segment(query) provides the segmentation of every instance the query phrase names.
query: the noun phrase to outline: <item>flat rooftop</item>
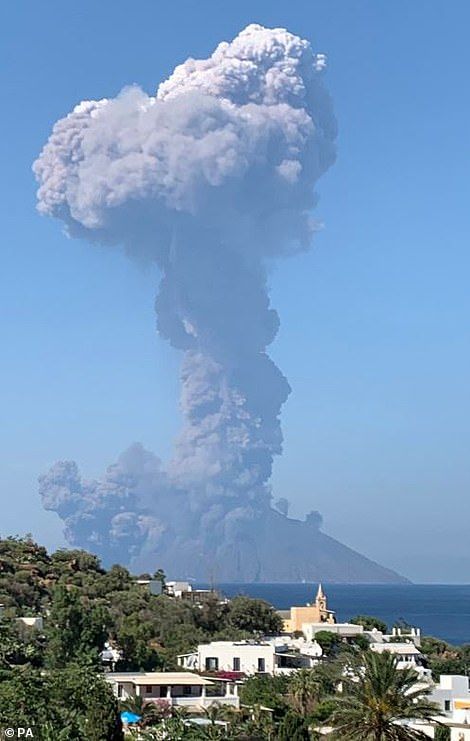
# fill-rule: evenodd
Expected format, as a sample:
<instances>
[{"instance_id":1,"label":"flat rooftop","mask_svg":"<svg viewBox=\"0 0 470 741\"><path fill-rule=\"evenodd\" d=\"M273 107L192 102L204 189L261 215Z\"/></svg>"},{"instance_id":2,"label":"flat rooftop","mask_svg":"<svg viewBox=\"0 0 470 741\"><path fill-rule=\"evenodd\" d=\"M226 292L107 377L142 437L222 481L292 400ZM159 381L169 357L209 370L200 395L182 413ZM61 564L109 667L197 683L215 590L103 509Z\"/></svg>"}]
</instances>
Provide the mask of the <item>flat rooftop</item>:
<instances>
[{"instance_id":1,"label":"flat rooftop","mask_svg":"<svg viewBox=\"0 0 470 741\"><path fill-rule=\"evenodd\" d=\"M151 685L156 686L176 685L183 686L194 686L213 685L212 681L198 675L187 672L122 672L116 673L112 672L104 675L107 680L122 683L131 683L137 686Z\"/></svg>"},{"instance_id":2,"label":"flat rooftop","mask_svg":"<svg viewBox=\"0 0 470 741\"><path fill-rule=\"evenodd\" d=\"M409 643L383 642L385 643L371 643L369 648L379 653L387 652L398 655L421 655L421 651L413 644Z\"/></svg>"}]
</instances>

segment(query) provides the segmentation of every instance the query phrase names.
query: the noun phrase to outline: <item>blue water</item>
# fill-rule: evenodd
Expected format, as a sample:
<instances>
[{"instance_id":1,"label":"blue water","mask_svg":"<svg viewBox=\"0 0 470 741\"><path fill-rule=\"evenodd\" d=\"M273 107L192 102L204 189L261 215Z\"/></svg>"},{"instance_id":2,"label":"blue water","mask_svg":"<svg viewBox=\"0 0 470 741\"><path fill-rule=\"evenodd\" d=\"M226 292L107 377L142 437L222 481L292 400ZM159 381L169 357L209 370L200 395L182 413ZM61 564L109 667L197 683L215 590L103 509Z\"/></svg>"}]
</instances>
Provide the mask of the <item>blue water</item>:
<instances>
[{"instance_id":1,"label":"blue water","mask_svg":"<svg viewBox=\"0 0 470 741\"><path fill-rule=\"evenodd\" d=\"M334 610L338 621L344 621L358 614L372 615L384 620L390 627L401 618L410 624L421 628L424 635L433 635L454 644L470 643L470 585L355 585L323 584L328 600L328 608ZM287 609L292 605L302 605L314 600L317 584L221 584L217 587L229 597L242 594L266 600L278 609Z\"/></svg>"}]
</instances>

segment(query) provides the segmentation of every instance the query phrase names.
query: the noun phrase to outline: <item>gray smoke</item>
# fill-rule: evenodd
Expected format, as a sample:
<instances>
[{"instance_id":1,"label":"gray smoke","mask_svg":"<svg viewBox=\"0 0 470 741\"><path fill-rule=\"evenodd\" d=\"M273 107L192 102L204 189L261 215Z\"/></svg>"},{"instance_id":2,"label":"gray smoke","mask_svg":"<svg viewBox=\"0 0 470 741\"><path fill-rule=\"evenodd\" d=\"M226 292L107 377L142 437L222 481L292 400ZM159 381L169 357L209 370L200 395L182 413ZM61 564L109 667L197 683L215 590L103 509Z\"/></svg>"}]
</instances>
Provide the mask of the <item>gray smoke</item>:
<instances>
[{"instance_id":1,"label":"gray smoke","mask_svg":"<svg viewBox=\"0 0 470 741\"><path fill-rule=\"evenodd\" d=\"M156 303L158 331L183 353L181 406L185 423L165 471L156 457L135 444L105 474L102 481L82 482L74 462L57 463L40 481L44 505L64 518L70 542L91 547L106 559L161 550L170 537L191 545L195 553L215 553L243 536L270 507L269 483L274 455L282 453L282 435L278 416L291 388L265 351L278 332L279 316L270 306L266 272L271 260L309 248L315 226L310 213L315 205L314 183L334 161L336 126L329 97L321 81L325 58L314 54L308 42L283 30L250 25L230 43L222 42L208 60L187 59L151 97L137 87L125 88L116 99L83 102L56 125L33 169L39 182L38 211L62 219L70 236L125 249L131 257L156 262L162 276Z\"/></svg>"},{"instance_id":2,"label":"gray smoke","mask_svg":"<svg viewBox=\"0 0 470 741\"><path fill-rule=\"evenodd\" d=\"M288 500L286 498L282 497L274 501L274 505L277 511L281 513L283 515L287 517L290 505Z\"/></svg>"}]
</instances>

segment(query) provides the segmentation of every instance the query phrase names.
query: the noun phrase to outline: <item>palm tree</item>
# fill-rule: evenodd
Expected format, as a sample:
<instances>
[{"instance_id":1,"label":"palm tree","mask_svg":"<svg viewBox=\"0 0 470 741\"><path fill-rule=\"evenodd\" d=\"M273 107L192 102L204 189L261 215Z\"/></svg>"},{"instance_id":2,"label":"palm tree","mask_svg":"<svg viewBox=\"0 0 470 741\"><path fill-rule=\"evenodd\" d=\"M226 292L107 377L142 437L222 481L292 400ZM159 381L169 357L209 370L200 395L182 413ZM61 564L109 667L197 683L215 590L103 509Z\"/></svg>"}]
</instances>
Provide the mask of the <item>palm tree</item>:
<instances>
[{"instance_id":1,"label":"palm tree","mask_svg":"<svg viewBox=\"0 0 470 741\"><path fill-rule=\"evenodd\" d=\"M289 682L289 688L288 699L290 704L295 711L302 716L305 717L312 712L322 697L323 691L323 684L320 678L314 670L305 669L301 669L293 674Z\"/></svg>"},{"instance_id":2,"label":"palm tree","mask_svg":"<svg viewBox=\"0 0 470 741\"><path fill-rule=\"evenodd\" d=\"M343 691L341 695L334 698L334 709L328 722L333 728L332 737L344 741L404 741L410 741L428 738L425 734L400 724L404 721L417 720L429 721L439 712L437 706L427 700L430 690L417 685L417 674L412 668L397 669L398 659L387 651L380 654L368 650L359 659L358 665L353 672L348 672L343 680Z\"/></svg>"},{"instance_id":3,"label":"palm tree","mask_svg":"<svg viewBox=\"0 0 470 741\"><path fill-rule=\"evenodd\" d=\"M291 711L289 711L284 717L279 726L276 738L280 741L307 741L311 738L308 727L308 724L305 718Z\"/></svg>"},{"instance_id":4,"label":"palm tree","mask_svg":"<svg viewBox=\"0 0 470 741\"><path fill-rule=\"evenodd\" d=\"M232 731L234 738L247 739L263 739L263 741L273 741L276 729L273 719L273 711L259 705L255 705L244 711L245 713L238 711L238 722L232 722Z\"/></svg>"},{"instance_id":5,"label":"palm tree","mask_svg":"<svg viewBox=\"0 0 470 741\"><path fill-rule=\"evenodd\" d=\"M171 717L163 719L156 732L154 738L159 739L167 739L173 741L177 741L187 736L187 720L191 715L186 707L171 707Z\"/></svg>"},{"instance_id":6,"label":"palm tree","mask_svg":"<svg viewBox=\"0 0 470 741\"><path fill-rule=\"evenodd\" d=\"M66 727L59 730L56 726L49 722L45 722L47 724L41 725L41 739L44 741L68 741L72 737L72 733L78 730L70 725Z\"/></svg>"},{"instance_id":7,"label":"palm tree","mask_svg":"<svg viewBox=\"0 0 470 741\"><path fill-rule=\"evenodd\" d=\"M196 738L188 734L187 726L183 722L176 718L172 717L164 720L158 725L143 729L132 729L129 734L131 739L136 739L136 741L181 741L184 739Z\"/></svg>"},{"instance_id":8,"label":"palm tree","mask_svg":"<svg viewBox=\"0 0 470 741\"><path fill-rule=\"evenodd\" d=\"M227 738L227 732L225 728L214 723L206 726L197 726L189 722L183 738L193 741L218 741Z\"/></svg>"},{"instance_id":9,"label":"palm tree","mask_svg":"<svg viewBox=\"0 0 470 741\"><path fill-rule=\"evenodd\" d=\"M143 729L137 729L133 728L129 730L129 734L124 737L137 741L161 741L166 738L160 733L158 729L154 728ZM175 741L176 741L176 737L174 737Z\"/></svg>"},{"instance_id":10,"label":"palm tree","mask_svg":"<svg viewBox=\"0 0 470 741\"><path fill-rule=\"evenodd\" d=\"M146 727L158 723L162 717L162 708L158 706L154 703L146 700L140 696L136 696L128 698L121 703L121 709L135 714L140 716L139 726Z\"/></svg>"},{"instance_id":11,"label":"palm tree","mask_svg":"<svg viewBox=\"0 0 470 741\"><path fill-rule=\"evenodd\" d=\"M228 726L228 717L232 715L228 709L219 703L214 702L206 708L204 708L204 714L210 722L210 726L206 726L206 730L208 733L208 738L218 738L217 732L221 732L222 729L226 730Z\"/></svg>"}]
</instances>

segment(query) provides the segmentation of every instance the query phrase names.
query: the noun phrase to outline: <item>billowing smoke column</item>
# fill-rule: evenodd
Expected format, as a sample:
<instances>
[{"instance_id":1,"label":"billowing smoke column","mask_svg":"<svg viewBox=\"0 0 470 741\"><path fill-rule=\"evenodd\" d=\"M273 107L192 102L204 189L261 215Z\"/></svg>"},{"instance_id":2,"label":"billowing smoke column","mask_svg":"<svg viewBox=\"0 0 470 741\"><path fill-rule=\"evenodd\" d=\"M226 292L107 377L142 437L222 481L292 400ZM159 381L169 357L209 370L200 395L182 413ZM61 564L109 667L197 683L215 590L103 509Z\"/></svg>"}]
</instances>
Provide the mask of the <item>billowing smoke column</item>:
<instances>
[{"instance_id":1,"label":"billowing smoke column","mask_svg":"<svg viewBox=\"0 0 470 741\"><path fill-rule=\"evenodd\" d=\"M110 467L101 481L83 482L74 463L59 462L41 480L42 501L65 520L68 540L98 551L107 561L127 556L142 565L172 559L172 571L206 575L210 565L228 578L229 562L239 577L246 577L248 565L259 561L257 537L262 519L271 516L269 481L274 456L281 452L282 442L279 415L290 389L286 379L265 352L278 331L278 315L270 306L265 272L270 261L308 248L313 234L314 183L334 161L336 126L329 97L321 82L324 58L314 54L308 42L283 30L250 25L230 43L221 43L208 60L186 60L150 97L137 87L126 88L116 99L83 102L58 123L33 168L39 184L39 212L62 219L70 236L123 248L131 256L156 262L163 274L156 303L159 332L183 353L181 405L185 424L176 443L174 457L164 471L156 457L135 444ZM283 499L277 517L286 517L287 505Z\"/></svg>"}]
</instances>

